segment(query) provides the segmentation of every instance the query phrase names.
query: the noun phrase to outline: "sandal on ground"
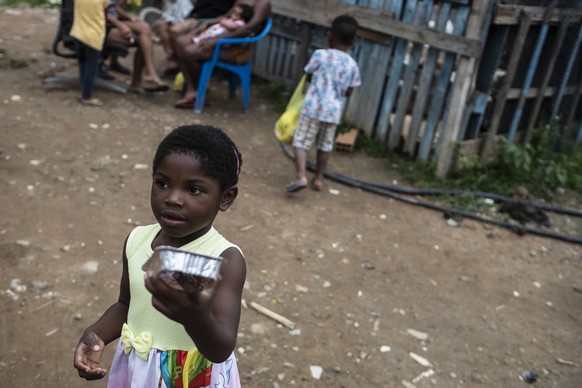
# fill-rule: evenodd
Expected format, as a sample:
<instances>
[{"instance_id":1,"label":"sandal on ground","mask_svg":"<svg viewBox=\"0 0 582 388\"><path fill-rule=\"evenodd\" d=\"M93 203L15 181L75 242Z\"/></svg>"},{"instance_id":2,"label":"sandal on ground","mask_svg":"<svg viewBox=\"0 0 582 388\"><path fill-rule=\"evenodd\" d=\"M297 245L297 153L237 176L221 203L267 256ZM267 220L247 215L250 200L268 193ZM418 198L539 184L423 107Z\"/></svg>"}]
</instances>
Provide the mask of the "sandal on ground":
<instances>
[{"instance_id":1,"label":"sandal on ground","mask_svg":"<svg viewBox=\"0 0 582 388\"><path fill-rule=\"evenodd\" d=\"M104 105L103 104L102 101L97 98L93 97L94 98L86 99L80 99L80 102L82 105L99 107Z\"/></svg>"},{"instance_id":2,"label":"sandal on ground","mask_svg":"<svg viewBox=\"0 0 582 388\"><path fill-rule=\"evenodd\" d=\"M193 109L196 101L196 97L194 97L190 99L184 99L177 101L174 105L175 108L184 109ZM206 98L204 102L204 107L208 107L211 106L211 102Z\"/></svg>"},{"instance_id":3,"label":"sandal on ground","mask_svg":"<svg viewBox=\"0 0 582 388\"><path fill-rule=\"evenodd\" d=\"M174 105L175 108L182 109L193 109L195 102L196 98L194 97L192 98L182 99L177 101Z\"/></svg>"},{"instance_id":4,"label":"sandal on ground","mask_svg":"<svg viewBox=\"0 0 582 388\"><path fill-rule=\"evenodd\" d=\"M154 92L161 92L168 91L170 87L166 84L154 84L152 85L151 85L143 87L143 91L144 90L151 93Z\"/></svg>"},{"instance_id":5,"label":"sandal on ground","mask_svg":"<svg viewBox=\"0 0 582 388\"><path fill-rule=\"evenodd\" d=\"M141 95L145 94L145 90L141 87L129 87L127 90L127 92L132 94Z\"/></svg>"},{"instance_id":6,"label":"sandal on ground","mask_svg":"<svg viewBox=\"0 0 582 388\"><path fill-rule=\"evenodd\" d=\"M308 186L307 185L306 183L299 183L294 181L290 181L288 185L287 187L286 185L285 191L289 193L293 193L301 190Z\"/></svg>"},{"instance_id":7,"label":"sandal on ground","mask_svg":"<svg viewBox=\"0 0 582 388\"><path fill-rule=\"evenodd\" d=\"M128 68L116 62L115 62L113 63L112 63L108 66L109 70L117 72L121 74L127 75L131 75L131 70Z\"/></svg>"}]
</instances>

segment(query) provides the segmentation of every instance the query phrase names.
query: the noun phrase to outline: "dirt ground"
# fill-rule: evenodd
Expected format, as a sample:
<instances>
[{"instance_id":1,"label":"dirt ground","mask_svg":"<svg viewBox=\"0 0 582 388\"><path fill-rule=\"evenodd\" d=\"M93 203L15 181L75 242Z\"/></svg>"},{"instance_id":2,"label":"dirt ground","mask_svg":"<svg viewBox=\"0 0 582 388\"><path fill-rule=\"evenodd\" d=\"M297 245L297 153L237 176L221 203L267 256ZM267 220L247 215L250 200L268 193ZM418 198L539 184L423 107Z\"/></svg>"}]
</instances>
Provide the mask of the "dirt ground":
<instances>
[{"instance_id":1,"label":"dirt ground","mask_svg":"<svg viewBox=\"0 0 582 388\"><path fill-rule=\"evenodd\" d=\"M118 94L98 89L96 95L107 103L103 109L79 106L77 85L42 85L42 77L57 70L76 71L75 61L57 58L49 51L58 21L58 11L1 7L0 12L0 47L8 52L1 59L6 66L7 57L27 60L29 67L18 69L3 66L0 70L0 146L5 150L0 158L0 385L20 387L105 387L106 381L88 382L79 379L72 365L72 352L84 328L94 321L116 298L121 269L120 256L123 240L135 225L154 222L149 207L150 165L156 145L169 130L184 123L205 123L223 128L238 143L244 158L239 197L231 210L218 216L215 226L243 249L249 265L244 296L247 307L243 310L236 352L244 387L519 387L527 384L519 379L528 370L538 375L537 387L582 387L582 247L552 239L517 235L504 229L466 219L458 228L448 226L442 214L329 181L324 192L305 191L287 196L282 190L293 174L293 164L281 151L271 131L278 115L256 95L251 96L251 112L242 115L240 100L226 100L227 84L213 81L213 103L201 116L171 106L177 97L173 92L143 96ZM391 184L399 182L399 176L384 162L357 154L333 153L330 169L373 182ZM292 331L251 307L253 301L295 323ZM114 346L109 346L104 364L108 367Z\"/></svg>"}]
</instances>

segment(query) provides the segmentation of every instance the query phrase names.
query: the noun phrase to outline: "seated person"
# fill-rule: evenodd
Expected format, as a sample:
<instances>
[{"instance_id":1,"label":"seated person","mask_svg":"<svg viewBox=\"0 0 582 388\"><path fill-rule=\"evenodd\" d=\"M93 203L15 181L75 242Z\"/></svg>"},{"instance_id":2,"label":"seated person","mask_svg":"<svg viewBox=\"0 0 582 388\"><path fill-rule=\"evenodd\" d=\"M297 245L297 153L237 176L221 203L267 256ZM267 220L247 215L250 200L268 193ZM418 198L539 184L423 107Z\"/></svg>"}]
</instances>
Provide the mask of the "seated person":
<instances>
[{"instance_id":1,"label":"seated person","mask_svg":"<svg viewBox=\"0 0 582 388\"><path fill-rule=\"evenodd\" d=\"M221 35L228 31L232 31L245 25L252 17L254 12L252 7L248 4L244 3L242 4L237 4L234 8L233 12L229 17L220 20L197 35L193 37L193 43L198 43L202 40Z\"/></svg>"},{"instance_id":2,"label":"seated person","mask_svg":"<svg viewBox=\"0 0 582 388\"><path fill-rule=\"evenodd\" d=\"M183 22L189 16L193 9L192 0L166 0L163 5L161 17L158 23L158 33L160 38L160 42L166 55L164 75L174 75L177 71L177 65L174 59L173 42L171 32L172 27L176 26Z\"/></svg>"},{"instance_id":3,"label":"seated person","mask_svg":"<svg viewBox=\"0 0 582 388\"><path fill-rule=\"evenodd\" d=\"M175 58L175 43L178 37L189 33L206 21L213 20L226 14L233 6L237 0L195 0L193 8L187 18L170 26L169 31L169 40L172 51L172 57L163 74L171 75L176 74L179 70Z\"/></svg>"},{"instance_id":4,"label":"seated person","mask_svg":"<svg viewBox=\"0 0 582 388\"><path fill-rule=\"evenodd\" d=\"M149 25L144 21L135 16L130 14L123 8L124 0L111 0L110 4L107 11L107 21L111 24L111 28L106 39L128 46L132 46L136 45L137 50L134 56L133 71L129 91L135 93L165 91L169 89L168 85L162 81L155 71L153 55L153 44L151 32ZM126 74L130 72L118 63L116 57L112 57L109 69ZM145 87L142 85L142 80L148 81L152 84ZM143 77L144 68L146 73L146 77Z\"/></svg>"},{"instance_id":5,"label":"seated person","mask_svg":"<svg viewBox=\"0 0 582 388\"><path fill-rule=\"evenodd\" d=\"M197 31L186 34L178 38L176 42L176 53L178 65L183 74L186 88L185 92L181 99L175 103L174 107L189 109L193 107L196 96L196 88L198 84L202 62L212 58L215 44L218 38L235 38L246 37L259 32L263 29L265 23L271 14L271 5L269 0L239 0L237 4L247 4L253 7L253 16L245 25L234 30L228 30L219 36L202 40L195 44L193 39ZM250 45L230 45L221 48L220 53L220 60L222 61L240 64L246 62L251 54L251 49ZM222 18L228 18L234 11L235 6ZM205 25L201 25L199 29L207 27Z\"/></svg>"}]
</instances>

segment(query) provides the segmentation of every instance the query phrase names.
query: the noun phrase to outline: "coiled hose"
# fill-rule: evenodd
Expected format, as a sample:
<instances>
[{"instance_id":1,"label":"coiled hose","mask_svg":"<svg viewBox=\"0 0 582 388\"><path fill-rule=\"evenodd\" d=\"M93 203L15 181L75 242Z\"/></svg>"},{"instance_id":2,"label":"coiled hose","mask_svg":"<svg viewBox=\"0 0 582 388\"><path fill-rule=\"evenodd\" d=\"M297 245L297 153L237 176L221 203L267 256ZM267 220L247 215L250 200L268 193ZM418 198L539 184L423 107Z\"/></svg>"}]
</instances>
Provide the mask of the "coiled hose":
<instances>
[{"instance_id":1,"label":"coiled hose","mask_svg":"<svg viewBox=\"0 0 582 388\"><path fill-rule=\"evenodd\" d=\"M513 199L492 193L476 192L471 192L462 190L446 189L408 189L397 186L383 185L367 182L338 173L330 171L326 171L324 175L328 179L353 187L385 196L407 203L442 212L449 215L456 215L506 228L521 235L528 233L543 237L551 238L571 243L582 245L582 238L568 235L515 224L505 221L483 216L469 212L432 203L404 196L402 194L408 195L425 196L453 195L470 194L476 197L492 199L497 202L507 202ZM578 217L582 217L582 211L576 209L564 208L542 203L528 202L539 208L545 210L560 214ZM295 159L289 147L285 143L279 142L284 154L291 159ZM308 171L315 171L315 164L308 159L307 166Z\"/></svg>"}]
</instances>

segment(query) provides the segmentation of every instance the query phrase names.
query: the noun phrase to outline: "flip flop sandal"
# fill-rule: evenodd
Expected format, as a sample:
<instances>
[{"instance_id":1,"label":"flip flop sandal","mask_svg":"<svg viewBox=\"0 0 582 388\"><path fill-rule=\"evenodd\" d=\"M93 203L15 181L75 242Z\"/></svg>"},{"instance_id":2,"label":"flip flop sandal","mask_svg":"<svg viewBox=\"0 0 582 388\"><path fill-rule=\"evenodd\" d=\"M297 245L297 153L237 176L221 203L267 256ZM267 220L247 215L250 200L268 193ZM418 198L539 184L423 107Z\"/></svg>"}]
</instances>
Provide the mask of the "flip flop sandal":
<instances>
[{"instance_id":1,"label":"flip flop sandal","mask_svg":"<svg viewBox=\"0 0 582 388\"><path fill-rule=\"evenodd\" d=\"M81 99L80 98L80 102L82 105L99 107L103 106L103 103L97 98L91 98L87 100Z\"/></svg>"},{"instance_id":2,"label":"flip flop sandal","mask_svg":"<svg viewBox=\"0 0 582 388\"><path fill-rule=\"evenodd\" d=\"M195 96L194 98L187 100L181 100L175 103L174 106L175 108L186 109L193 109L196 101L196 100ZM204 102L204 107L208 107L211 106L211 103L207 97Z\"/></svg>"},{"instance_id":3,"label":"flip flop sandal","mask_svg":"<svg viewBox=\"0 0 582 388\"><path fill-rule=\"evenodd\" d=\"M193 99L181 100L177 101L174 105L175 108L182 109L193 109L195 101L195 98L191 98Z\"/></svg>"},{"instance_id":4,"label":"flip flop sandal","mask_svg":"<svg viewBox=\"0 0 582 388\"><path fill-rule=\"evenodd\" d=\"M156 84L158 85L146 86L143 89L147 92L153 93L154 92L161 92L168 91L170 87L168 86L170 85L162 84Z\"/></svg>"},{"instance_id":5,"label":"flip flop sandal","mask_svg":"<svg viewBox=\"0 0 582 388\"><path fill-rule=\"evenodd\" d=\"M127 89L127 92L133 94L139 95L143 95L145 92L143 88L139 87L131 87Z\"/></svg>"},{"instance_id":6,"label":"flip flop sandal","mask_svg":"<svg viewBox=\"0 0 582 388\"><path fill-rule=\"evenodd\" d=\"M307 187L307 184L305 183L299 183L292 181L290 181L288 186L285 189L285 191L289 193L293 193L301 190Z\"/></svg>"}]
</instances>

